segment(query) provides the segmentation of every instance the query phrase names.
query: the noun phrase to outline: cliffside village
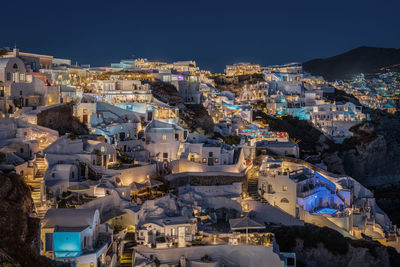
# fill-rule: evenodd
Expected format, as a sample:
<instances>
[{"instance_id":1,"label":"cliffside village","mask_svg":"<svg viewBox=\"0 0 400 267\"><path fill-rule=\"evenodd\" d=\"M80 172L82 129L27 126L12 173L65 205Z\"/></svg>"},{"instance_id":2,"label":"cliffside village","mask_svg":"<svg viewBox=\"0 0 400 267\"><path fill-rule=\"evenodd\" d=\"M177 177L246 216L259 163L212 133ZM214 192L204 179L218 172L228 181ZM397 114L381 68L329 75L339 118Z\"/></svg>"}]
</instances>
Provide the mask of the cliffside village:
<instances>
[{"instance_id":1,"label":"cliffside village","mask_svg":"<svg viewBox=\"0 0 400 267\"><path fill-rule=\"evenodd\" d=\"M281 251L270 228L281 225L293 226L307 223L331 228L352 239L368 238L399 249L399 230L376 204L373 193L351 177L329 173L322 164L314 165L300 159L299 140L292 139L287 132L275 132L253 112L259 110L273 117L292 116L310 123L336 144L352 136L351 127L370 118L362 107L349 102L335 102L327 99L343 86L342 82L330 83L303 71L301 64L293 63L285 65L262 67L256 64L242 63L226 66L225 74L215 74L199 69L194 61L156 62L145 59L123 60L108 67L97 68L73 65L70 60L20 51L16 46L0 57L0 170L2 174L15 173L23 177L30 188L35 207L31 216L40 218L40 254L57 261L70 263L74 266L222 266L262 266L263 261L275 266L296 266L296 253L289 251ZM182 121L181 112L195 105L204 107L214 122L213 135L201 129L187 129ZM243 84L237 92L217 90L214 77L220 75L227 83L245 75L257 75L262 78L256 82ZM175 87L183 103L165 102L154 93L156 83ZM350 83L345 88L354 88Z\"/></svg>"}]
</instances>

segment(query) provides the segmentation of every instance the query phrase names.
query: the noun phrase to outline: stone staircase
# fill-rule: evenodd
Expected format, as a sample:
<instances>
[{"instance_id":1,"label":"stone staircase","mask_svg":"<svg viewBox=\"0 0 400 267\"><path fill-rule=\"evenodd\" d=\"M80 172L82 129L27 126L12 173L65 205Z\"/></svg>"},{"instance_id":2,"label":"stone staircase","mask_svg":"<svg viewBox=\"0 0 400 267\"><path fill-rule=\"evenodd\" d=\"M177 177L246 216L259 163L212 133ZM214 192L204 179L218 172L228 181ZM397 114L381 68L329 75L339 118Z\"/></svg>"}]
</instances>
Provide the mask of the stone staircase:
<instances>
[{"instance_id":1,"label":"stone staircase","mask_svg":"<svg viewBox=\"0 0 400 267\"><path fill-rule=\"evenodd\" d=\"M43 179L48 166L47 167L47 162L44 157L37 155L36 159L37 171L35 175L35 179Z\"/></svg>"},{"instance_id":2,"label":"stone staircase","mask_svg":"<svg viewBox=\"0 0 400 267\"><path fill-rule=\"evenodd\" d=\"M36 209L37 215L38 218L43 219L48 209L47 204L43 201L42 196L41 189L44 183L44 175L47 169L47 162L44 157L40 155L36 155L36 160L35 162L37 166L37 171L35 175L33 180L29 180L25 182L31 187L31 196L33 200Z\"/></svg>"},{"instance_id":3,"label":"stone staircase","mask_svg":"<svg viewBox=\"0 0 400 267\"><path fill-rule=\"evenodd\" d=\"M42 201L42 196L41 191L42 183L44 183L44 181L42 180L29 180L31 181L27 181L27 183L31 188L31 196L32 198L36 209L37 215L38 218L43 219L48 209L46 205L47 204Z\"/></svg>"},{"instance_id":4,"label":"stone staircase","mask_svg":"<svg viewBox=\"0 0 400 267\"><path fill-rule=\"evenodd\" d=\"M253 200L259 201L260 202L264 204L269 204L264 198L259 195L258 190L258 168L254 167L247 173L247 192L249 197Z\"/></svg>"},{"instance_id":5,"label":"stone staircase","mask_svg":"<svg viewBox=\"0 0 400 267\"><path fill-rule=\"evenodd\" d=\"M134 251L133 247L125 247L125 245L120 259L120 264L118 265L122 267L133 266L133 263Z\"/></svg>"},{"instance_id":6,"label":"stone staircase","mask_svg":"<svg viewBox=\"0 0 400 267\"><path fill-rule=\"evenodd\" d=\"M258 171L256 167L252 167L247 173L246 175L247 183L247 192L249 196L253 199L257 198L259 197L258 190Z\"/></svg>"}]
</instances>

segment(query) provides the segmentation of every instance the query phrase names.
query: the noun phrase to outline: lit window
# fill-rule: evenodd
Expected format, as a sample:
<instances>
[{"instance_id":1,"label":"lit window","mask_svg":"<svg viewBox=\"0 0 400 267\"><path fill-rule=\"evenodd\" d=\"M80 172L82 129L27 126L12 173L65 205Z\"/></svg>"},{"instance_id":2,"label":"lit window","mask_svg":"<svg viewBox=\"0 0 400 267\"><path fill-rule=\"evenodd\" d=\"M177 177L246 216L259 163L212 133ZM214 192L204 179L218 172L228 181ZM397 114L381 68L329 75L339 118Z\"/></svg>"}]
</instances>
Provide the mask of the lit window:
<instances>
[{"instance_id":1,"label":"lit window","mask_svg":"<svg viewBox=\"0 0 400 267\"><path fill-rule=\"evenodd\" d=\"M162 136L162 140L165 141L167 140L167 138L165 134Z\"/></svg>"},{"instance_id":2,"label":"lit window","mask_svg":"<svg viewBox=\"0 0 400 267\"><path fill-rule=\"evenodd\" d=\"M286 185L284 186L283 187L283 191L287 191L287 189L288 189Z\"/></svg>"}]
</instances>

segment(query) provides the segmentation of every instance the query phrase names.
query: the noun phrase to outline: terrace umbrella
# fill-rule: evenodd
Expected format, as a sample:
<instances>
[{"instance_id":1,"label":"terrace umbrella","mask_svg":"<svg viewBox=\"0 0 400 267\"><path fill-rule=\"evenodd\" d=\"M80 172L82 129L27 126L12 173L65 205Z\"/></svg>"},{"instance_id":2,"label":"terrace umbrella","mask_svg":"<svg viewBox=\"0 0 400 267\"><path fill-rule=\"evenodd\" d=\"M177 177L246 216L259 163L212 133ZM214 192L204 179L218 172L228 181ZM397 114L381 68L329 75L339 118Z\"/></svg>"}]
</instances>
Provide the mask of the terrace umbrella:
<instances>
[{"instance_id":1,"label":"terrace umbrella","mask_svg":"<svg viewBox=\"0 0 400 267\"><path fill-rule=\"evenodd\" d=\"M234 219L230 219L229 222L232 231L233 230L246 230L246 244L248 240L248 230L251 229L263 229L267 228L263 225L253 220L246 216L246 217Z\"/></svg>"}]
</instances>

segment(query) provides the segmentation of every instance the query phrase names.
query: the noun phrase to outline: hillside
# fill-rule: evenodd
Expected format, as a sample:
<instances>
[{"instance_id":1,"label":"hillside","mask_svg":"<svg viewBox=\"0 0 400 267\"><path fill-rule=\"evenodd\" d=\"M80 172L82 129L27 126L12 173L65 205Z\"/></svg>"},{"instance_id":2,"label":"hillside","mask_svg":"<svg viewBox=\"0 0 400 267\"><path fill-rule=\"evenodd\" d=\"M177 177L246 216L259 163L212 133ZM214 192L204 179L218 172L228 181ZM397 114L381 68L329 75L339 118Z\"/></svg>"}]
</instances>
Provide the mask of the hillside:
<instances>
[{"instance_id":1,"label":"hillside","mask_svg":"<svg viewBox=\"0 0 400 267\"><path fill-rule=\"evenodd\" d=\"M39 220L29 216L33 209L33 201L30 195L30 190L24 181L23 178L15 174L4 175L0 173L0 266L39 266L43 267L50 266L63 266L63 263L54 262L47 258L39 255L40 240L39 237Z\"/></svg>"},{"instance_id":2,"label":"hillside","mask_svg":"<svg viewBox=\"0 0 400 267\"><path fill-rule=\"evenodd\" d=\"M303 69L314 75L322 76L329 81L351 79L352 75L359 73L372 73L379 72L379 69L386 67L390 67L394 65L400 64L400 49L369 47L363 46L335 56L323 59L315 59L303 63Z\"/></svg>"},{"instance_id":3,"label":"hillside","mask_svg":"<svg viewBox=\"0 0 400 267\"><path fill-rule=\"evenodd\" d=\"M385 247L377 242L362 240L355 240L343 237L340 233L326 227L321 228L310 224L302 226L288 226L274 227L269 230L275 233L275 237L281 252L295 252L296 256L297 266L392 266L399 266L400 262L400 256L393 247Z\"/></svg>"},{"instance_id":4,"label":"hillside","mask_svg":"<svg viewBox=\"0 0 400 267\"><path fill-rule=\"evenodd\" d=\"M182 97L177 90L175 86L164 82L158 81L150 82L153 96L157 99L172 106L175 106L179 108L179 113L180 119L178 124L182 127L188 129L193 132L195 131L209 135L213 133L214 124L212 119L205 108L202 105L198 104L185 105Z\"/></svg>"}]
</instances>

